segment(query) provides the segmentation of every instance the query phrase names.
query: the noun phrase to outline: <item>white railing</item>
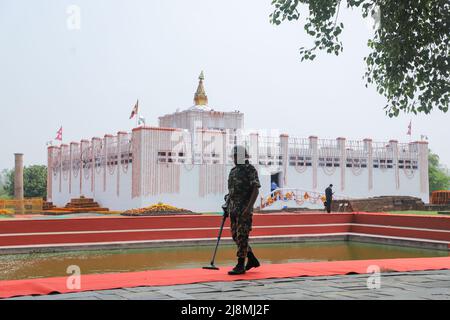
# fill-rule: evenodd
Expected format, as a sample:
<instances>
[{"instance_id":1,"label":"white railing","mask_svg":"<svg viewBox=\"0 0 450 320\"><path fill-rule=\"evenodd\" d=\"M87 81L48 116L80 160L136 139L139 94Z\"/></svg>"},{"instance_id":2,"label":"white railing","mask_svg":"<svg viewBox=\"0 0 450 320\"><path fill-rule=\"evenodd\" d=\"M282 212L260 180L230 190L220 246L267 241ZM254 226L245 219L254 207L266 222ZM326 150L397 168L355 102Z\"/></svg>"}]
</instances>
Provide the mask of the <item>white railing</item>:
<instances>
[{"instance_id":1,"label":"white railing","mask_svg":"<svg viewBox=\"0 0 450 320\"><path fill-rule=\"evenodd\" d=\"M261 197L260 202L260 208L263 209L268 207L279 201L285 202L294 201L299 206L305 203L309 203L313 204L324 203L326 199L325 194L320 192L308 191L296 188L278 188L265 197ZM341 195L333 194L333 200L350 200L351 198Z\"/></svg>"}]
</instances>

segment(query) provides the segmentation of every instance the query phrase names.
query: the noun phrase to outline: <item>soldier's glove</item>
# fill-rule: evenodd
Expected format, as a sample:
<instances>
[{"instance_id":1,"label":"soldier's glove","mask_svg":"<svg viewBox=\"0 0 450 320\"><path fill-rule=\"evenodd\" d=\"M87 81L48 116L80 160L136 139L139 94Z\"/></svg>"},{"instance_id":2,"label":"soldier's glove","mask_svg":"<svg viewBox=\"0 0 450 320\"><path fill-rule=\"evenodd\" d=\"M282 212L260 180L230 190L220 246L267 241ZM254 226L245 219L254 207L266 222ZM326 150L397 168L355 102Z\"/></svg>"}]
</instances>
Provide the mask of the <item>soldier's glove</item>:
<instances>
[{"instance_id":1,"label":"soldier's glove","mask_svg":"<svg viewBox=\"0 0 450 320\"><path fill-rule=\"evenodd\" d=\"M229 195L227 195L229 194L225 195L224 200L226 202L222 205L222 209L224 213L223 215L226 219L229 215L228 209L229 199Z\"/></svg>"},{"instance_id":2,"label":"soldier's glove","mask_svg":"<svg viewBox=\"0 0 450 320\"><path fill-rule=\"evenodd\" d=\"M226 204L222 205L223 212L223 216L226 218L229 216L228 209Z\"/></svg>"}]
</instances>

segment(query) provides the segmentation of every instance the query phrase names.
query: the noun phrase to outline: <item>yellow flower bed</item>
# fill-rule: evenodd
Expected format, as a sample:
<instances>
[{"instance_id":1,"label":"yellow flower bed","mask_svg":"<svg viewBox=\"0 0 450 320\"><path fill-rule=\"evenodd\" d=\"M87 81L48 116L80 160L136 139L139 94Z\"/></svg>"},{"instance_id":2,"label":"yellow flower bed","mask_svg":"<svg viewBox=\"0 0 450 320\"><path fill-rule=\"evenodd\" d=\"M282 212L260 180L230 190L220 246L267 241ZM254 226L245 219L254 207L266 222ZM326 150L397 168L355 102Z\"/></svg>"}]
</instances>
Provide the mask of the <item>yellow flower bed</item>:
<instances>
[{"instance_id":1,"label":"yellow flower bed","mask_svg":"<svg viewBox=\"0 0 450 320\"><path fill-rule=\"evenodd\" d=\"M0 215L9 215L13 214L13 211L6 209L0 209Z\"/></svg>"},{"instance_id":2,"label":"yellow flower bed","mask_svg":"<svg viewBox=\"0 0 450 320\"><path fill-rule=\"evenodd\" d=\"M167 204L162 203L158 203L144 208L133 209L125 211L124 213L127 214L140 214L164 212L189 212L189 210L184 209L175 207Z\"/></svg>"},{"instance_id":3,"label":"yellow flower bed","mask_svg":"<svg viewBox=\"0 0 450 320\"><path fill-rule=\"evenodd\" d=\"M107 211L96 211L96 213L103 214L120 214L124 212L122 211L116 211L111 210Z\"/></svg>"}]
</instances>

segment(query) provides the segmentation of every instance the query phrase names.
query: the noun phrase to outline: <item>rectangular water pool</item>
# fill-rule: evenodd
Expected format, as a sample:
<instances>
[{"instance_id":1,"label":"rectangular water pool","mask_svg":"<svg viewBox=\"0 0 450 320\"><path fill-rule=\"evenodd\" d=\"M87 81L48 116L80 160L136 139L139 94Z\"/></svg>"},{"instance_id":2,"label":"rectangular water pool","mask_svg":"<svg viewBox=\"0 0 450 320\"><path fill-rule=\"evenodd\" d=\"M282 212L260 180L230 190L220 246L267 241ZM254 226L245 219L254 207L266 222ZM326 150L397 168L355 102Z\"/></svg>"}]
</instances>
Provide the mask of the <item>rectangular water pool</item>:
<instances>
[{"instance_id":1,"label":"rectangular water pool","mask_svg":"<svg viewBox=\"0 0 450 320\"><path fill-rule=\"evenodd\" d=\"M163 269L198 268L209 264L214 246L198 246L196 247L182 247L88 251L79 251L51 253L0 255L0 280L26 279L46 277L67 276L67 268L72 265L79 266L82 274L127 272ZM271 244L252 244L255 253L263 264L278 263L324 261L380 259L401 258L436 257L449 256L449 252L435 250L411 248L398 246L341 241L319 242ZM236 262L236 247L232 245L222 245L219 249L216 260L216 266L233 266Z\"/></svg>"}]
</instances>

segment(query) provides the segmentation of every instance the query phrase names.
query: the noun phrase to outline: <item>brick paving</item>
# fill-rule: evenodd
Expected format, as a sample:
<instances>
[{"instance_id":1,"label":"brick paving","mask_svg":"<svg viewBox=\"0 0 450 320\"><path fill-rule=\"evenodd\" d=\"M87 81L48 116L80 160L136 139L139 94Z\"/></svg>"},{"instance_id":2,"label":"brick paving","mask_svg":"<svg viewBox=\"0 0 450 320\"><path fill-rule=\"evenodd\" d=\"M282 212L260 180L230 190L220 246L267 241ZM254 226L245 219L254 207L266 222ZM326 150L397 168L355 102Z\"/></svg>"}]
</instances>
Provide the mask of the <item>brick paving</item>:
<instances>
[{"instance_id":1,"label":"brick paving","mask_svg":"<svg viewBox=\"0 0 450 320\"><path fill-rule=\"evenodd\" d=\"M380 288L369 289L367 285L369 275L356 275L313 277L304 277L225 282L213 282L183 285L127 288L41 296L32 296L12 298L19 300L65 300L69 299L102 300L194 300L198 299L215 300L301 300L359 300L363 299L388 300L402 299L413 300L450 300L450 270L405 272L382 273L380 280Z\"/></svg>"}]
</instances>

